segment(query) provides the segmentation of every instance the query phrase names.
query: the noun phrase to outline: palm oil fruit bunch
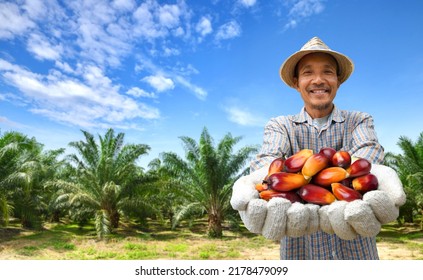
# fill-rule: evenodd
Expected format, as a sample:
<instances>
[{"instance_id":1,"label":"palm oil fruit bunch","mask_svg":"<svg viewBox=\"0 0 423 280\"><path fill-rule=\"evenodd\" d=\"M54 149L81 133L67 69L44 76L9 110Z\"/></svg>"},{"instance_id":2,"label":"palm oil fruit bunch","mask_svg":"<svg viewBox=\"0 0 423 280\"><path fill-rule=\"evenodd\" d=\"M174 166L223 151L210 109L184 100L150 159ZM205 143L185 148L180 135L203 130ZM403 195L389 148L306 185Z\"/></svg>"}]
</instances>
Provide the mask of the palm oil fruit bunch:
<instances>
[{"instance_id":1,"label":"palm oil fruit bunch","mask_svg":"<svg viewBox=\"0 0 423 280\"><path fill-rule=\"evenodd\" d=\"M269 200L274 197L282 197L294 202L311 203L321 205L326 205L330 204L336 200L352 201L358 199L362 199L362 195L367 192L378 188L378 182L377 177L370 173L371 168L371 164L368 160L361 158L352 161L351 155L346 151L338 151L329 147L324 147L317 154L309 149L304 149L300 151L288 158L277 158L270 164L268 172L262 183L256 185L256 189L262 199Z\"/></svg>"}]
</instances>

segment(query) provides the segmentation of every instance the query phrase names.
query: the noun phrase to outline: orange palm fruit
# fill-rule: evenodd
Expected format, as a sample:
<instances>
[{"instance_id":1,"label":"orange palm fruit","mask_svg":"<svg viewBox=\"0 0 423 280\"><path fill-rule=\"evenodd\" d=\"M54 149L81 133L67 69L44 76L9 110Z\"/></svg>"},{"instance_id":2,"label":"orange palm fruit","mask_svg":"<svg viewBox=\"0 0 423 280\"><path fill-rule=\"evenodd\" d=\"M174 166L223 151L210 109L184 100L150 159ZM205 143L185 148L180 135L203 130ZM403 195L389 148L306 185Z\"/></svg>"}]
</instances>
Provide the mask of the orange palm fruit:
<instances>
[{"instance_id":1,"label":"orange palm fruit","mask_svg":"<svg viewBox=\"0 0 423 280\"><path fill-rule=\"evenodd\" d=\"M259 193L260 198L261 198L267 201L274 197L280 197L288 199L289 201L293 203L296 202L302 202L302 200L298 194L294 191L283 192L279 192L274 190L269 189Z\"/></svg>"},{"instance_id":2,"label":"orange palm fruit","mask_svg":"<svg viewBox=\"0 0 423 280\"><path fill-rule=\"evenodd\" d=\"M259 192L261 192L265 190L268 190L268 185L264 183L259 183L255 185L255 189Z\"/></svg>"},{"instance_id":3,"label":"orange palm fruit","mask_svg":"<svg viewBox=\"0 0 423 280\"><path fill-rule=\"evenodd\" d=\"M351 156L349 152L340 150L342 151L338 151L332 156L331 160L332 166L336 166L341 167L345 169L349 167L351 163Z\"/></svg>"},{"instance_id":4,"label":"orange palm fruit","mask_svg":"<svg viewBox=\"0 0 423 280\"><path fill-rule=\"evenodd\" d=\"M311 155L306 161L302 168L301 172L306 179L309 179L323 169L328 167L329 163L329 160L325 155L318 153Z\"/></svg>"},{"instance_id":5,"label":"orange palm fruit","mask_svg":"<svg viewBox=\"0 0 423 280\"><path fill-rule=\"evenodd\" d=\"M352 181L352 185L355 190L363 194L367 192L372 190L376 190L378 187L378 180L376 176L370 173L368 174L354 178Z\"/></svg>"},{"instance_id":6,"label":"orange palm fruit","mask_svg":"<svg viewBox=\"0 0 423 280\"><path fill-rule=\"evenodd\" d=\"M307 184L309 181L302 174L296 173L280 172L276 172L278 173L274 173L266 178L263 182L267 184L269 188L270 188L276 191L290 191L298 188L302 186Z\"/></svg>"},{"instance_id":7,"label":"orange palm fruit","mask_svg":"<svg viewBox=\"0 0 423 280\"><path fill-rule=\"evenodd\" d=\"M289 157L285 160L285 169L287 172L294 173L301 171L302 168L308 158L313 154L313 150L309 149L303 149Z\"/></svg>"},{"instance_id":8,"label":"orange palm fruit","mask_svg":"<svg viewBox=\"0 0 423 280\"><path fill-rule=\"evenodd\" d=\"M349 175L349 177L357 177L365 175L369 173L370 173L371 167L371 162L366 159L362 158L360 158L355 161L346 169Z\"/></svg>"},{"instance_id":9,"label":"orange palm fruit","mask_svg":"<svg viewBox=\"0 0 423 280\"><path fill-rule=\"evenodd\" d=\"M327 187L331 185L332 183L336 183L341 181L349 177L349 175L345 169L341 167L329 167L324 169L318 173L313 177L313 182L318 185Z\"/></svg>"},{"instance_id":10,"label":"orange palm fruit","mask_svg":"<svg viewBox=\"0 0 423 280\"><path fill-rule=\"evenodd\" d=\"M328 190L322 187L312 184L308 184L306 185L301 187L298 191L298 195L306 202L320 205L326 205L330 204L335 201L335 196Z\"/></svg>"},{"instance_id":11,"label":"orange palm fruit","mask_svg":"<svg viewBox=\"0 0 423 280\"><path fill-rule=\"evenodd\" d=\"M343 185L340 183L332 183L331 185L333 194L336 198L338 200L343 200L349 202L358 199L362 199L362 195L357 191L353 189Z\"/></svg>"},{"instance_id":12,"label":"orange palm fruit","mask_svg":"<svg viewBox=\"0 0 423 280\"><path fill-rule=\"evenodd\" d=\"M284 165L285 159L281 157L274 159L271 163L269 167L268 173L267 176L268 176L274 173L278 172L282 172L284 168Z\"/></svg>"}]
</instances>

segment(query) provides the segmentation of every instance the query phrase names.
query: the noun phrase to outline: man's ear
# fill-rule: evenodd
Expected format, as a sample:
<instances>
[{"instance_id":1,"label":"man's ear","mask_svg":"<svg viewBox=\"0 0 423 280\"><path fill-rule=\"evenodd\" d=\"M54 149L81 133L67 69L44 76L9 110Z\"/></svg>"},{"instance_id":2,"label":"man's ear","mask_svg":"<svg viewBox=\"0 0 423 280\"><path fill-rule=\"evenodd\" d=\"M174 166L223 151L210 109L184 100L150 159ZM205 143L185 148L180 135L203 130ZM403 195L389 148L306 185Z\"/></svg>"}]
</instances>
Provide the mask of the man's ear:
<instances>
[{"instance_id":1,"label":"man's ear","mask_svg":"<svg viewBox=\"0 0 423 280\"><path fill-rule=\"evenodd\" d=\"M296 77L294 77L293 80L294 85L296 90L299 90L298 83L298 78Z\"/></svg>"}]
</instances>

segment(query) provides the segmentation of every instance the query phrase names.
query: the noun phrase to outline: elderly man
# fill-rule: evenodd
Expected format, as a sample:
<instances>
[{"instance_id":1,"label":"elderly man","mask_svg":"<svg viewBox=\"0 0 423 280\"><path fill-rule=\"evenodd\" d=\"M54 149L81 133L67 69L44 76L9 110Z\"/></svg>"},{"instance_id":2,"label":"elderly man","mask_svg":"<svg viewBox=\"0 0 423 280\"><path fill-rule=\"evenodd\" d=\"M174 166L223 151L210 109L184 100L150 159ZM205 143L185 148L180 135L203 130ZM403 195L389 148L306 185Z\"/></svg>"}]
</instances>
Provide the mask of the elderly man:
<instances>
[{"instance_id":1,"label":"elderly man","mask_svg":"<svg viewBox=\"0 0 423 280\"><path fill-rule=\"evenodd\" d=\"M281 239L281 259L378 259L375 235L380 231L380 225L395 220L398 215L398 207L405 203L405 195L398 177L393 170L382 165L384 154L383 148L378 141L375 131L372 117L366 113L341 110L333 103L340 85L348 79L354 68L353 62L347 56L332 50L318 38L314 37L303 46L300 51L294 53L281 66L280 73L282 80L300 93L304 106L298 115L273 117L265 128L261 151L251 163L250 174L239 179L234 185L231 203L234 209L239 210L242 219L249 230L271 239ZM325 147L348 151L353 157L368 159L372 164L372 171L378 178L381 183L378 191L374 193L372 198L355 203L337 203L325 208L314 205L299 205L282 198L272 199L268 202L259 199L253 186L264 178L270 164L275 158L288 157L303 149L310 149L316 152ZM324 225L325 219L330 221Z\"/></svg>"}]
</instances>

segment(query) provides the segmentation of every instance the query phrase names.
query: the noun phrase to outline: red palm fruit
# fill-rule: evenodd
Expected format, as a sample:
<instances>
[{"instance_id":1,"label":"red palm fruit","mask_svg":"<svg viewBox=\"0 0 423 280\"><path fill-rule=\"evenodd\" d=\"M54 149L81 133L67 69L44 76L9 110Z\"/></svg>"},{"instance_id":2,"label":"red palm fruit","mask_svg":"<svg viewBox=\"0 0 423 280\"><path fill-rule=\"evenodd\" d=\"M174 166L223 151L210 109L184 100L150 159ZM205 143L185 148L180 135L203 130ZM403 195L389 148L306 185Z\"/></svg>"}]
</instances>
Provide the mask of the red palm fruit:
<instances>
[{"instance_id":1,"label":"red palm fruit","mask_svg":"<svg viewBox=\"0 0 423 280\"><path fill-rule=\"evenodd\" d=\"M284 168L284 165L285 159L281 157L279 158L277 158L272 161L269 167L268 174L267 174L268 176L274 173L278 172L282 172Z\"/></svg>"},{"instance_id":2,"label":"red palm fruit","mask_svg":"<svg viewBox=\"0 0 423 280\"><path fill-rule=\"evenodd\" d=\"M321 205L326 205L330 204L335 201L335 196L328 190L322 187L312 184L308 184L306 185L301 187L298 191L299 196L306 202Z\"/></svg>"},{"instance_id":3,"label":"red palm fruit","mask_svg":"<svg viewBox=\"0 0 423 280\"><path fill-rule=\"evenodd\" d=\"M267 201L274 197L280 197L288 199L289 201L293 203L296 202L302 202L302 200L298 194L294 191L283 192L279 192L274 190L268 189L270 190L265 190L261 192L260 191L259 197Z\"/></svg>"},{"instance_id":4,"label":"red palm fruit","mask_svg":"<svg viewBox=\"0 0 423 280\"><path fill-rule=\"evenodd\" d=\"M370 173L368 174L354 178L352 182L352 185L355 190L363 194L369 191L376 190L378 187L378 180L376 176Z\"/></svg>"},{"instance_id":5,"label":"red palm fruit","mask_svg":"<svg viewBox=\"0 0 423 280\"><path fill-rule=\"evenodd\" d=\"M371 164L369 160L362 158L360 158L355 161L346 169L349 175L349 177L357 177L365 175L369 173L370 173L371 168Z\"/></svg>"},{"instance_id":6,"label":"red palm fruit","mask_svg":"<svg viewBox=\"0 0 423 280\"><path fill-rule=\"evenodd\" d=\"M352 183L353 178L348 177L348 178L345 179L340 181L339 183L341 183L341 184L350 188L353 188Z\"/></svg>"},{"instance_id":7,"label":"red palm fruit","mask_svg":"<svg viewBox=\"0 0 423 280\"><path fill-rule=\"evenodd\" d=\"M273 175L268 176L266 180L262 182L267 184L269 188L270 188L276 191L290 191L298 188L308 183L309 181L310 180L306 180L302 174L294 173L283 172L280 172L276 173L271 174Z\"/></svg>"},{"instance_id":8,"label":"red palm fruit","mask_svg":"<svg viewBox=\"0 0 423 280\"><path fill-rule=\"evenodd\" d=\"M345 169L349 167L351 164L351 155L346 151L337 151L333 156L331 159L331 162L333 166L336 166L341 167Z\"/></svg>"},{"instance_id":9,"label":"red palm fruit","mask_svg":"<svg viewBox=\"0 0 423 280\"><path fill-rule=\"evenodd\" d=\"M307 159L313 154L313 150L309 149L303 149L289 157L285 160L285 169L287 172L294 173L301 171L302 168Z\"/></svg>"},{"instance_id":10,"label":"red palm fruit","mask_svg":"<svg viewBox=\"0 0 423 280\"><path fill-rule=\"evenodd\" d=\"M348 174L346 170L344 168L340 167L329 167L325 169L324 169L318 173L313 177L313 182L318 185L323 186L329 186L333 183L336 183L348 178Z\"/></svg>"},{"instance_id":11,"label":"red palm fruit","mask_svg":"<svg viewBox=\"0 0 423 280\"><path fill-rule=\"evenodd\" d=\"M339 183L332 183L331 185L333 194L336 198L338 200L343 200L349 202L358 199L362 199L362 195L357 191L341 184Z\"/></svg>"},{"instance_id":12,"label":"red palm fruit","mask_svg":"<svg viewBox=\"0 0 423 280\"><path fill-rule=\"evenodd\" d=\"M259 192L261 192L267 190L268 190L268 185L265 183L259 183L255 185L255 189Z\"/></svg>"},{"instance_id":13,"label":"red palm fruit","mask_svg":"<svg viewBox=\"0 0 423 280\"><path fill-rule=\"evenodd\" d=\"M330 160L331 160L333 156L336 152L336 150L332 148L329 147L325 147L320 149L319 153L324 155Z\"/></svg>"},{"instance_id":14,"label":"red palm fruit","mask_svg":"<svg viewBox=\"0 0 423 280\"><path fill-rule=\"evenodd\" d=\"M306 179L309 179L323 169L328 167L329 163L329 160L325 155L318 153L310 156L306 161L301 171L301 172Z\"/></svg>"}]
</instances>

